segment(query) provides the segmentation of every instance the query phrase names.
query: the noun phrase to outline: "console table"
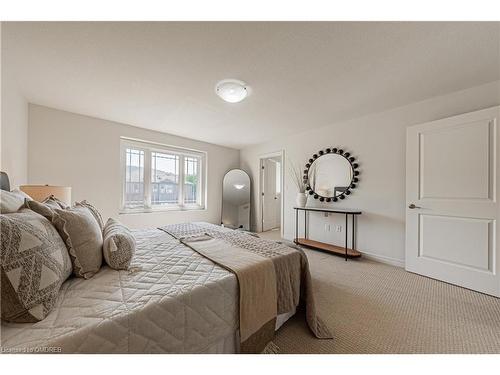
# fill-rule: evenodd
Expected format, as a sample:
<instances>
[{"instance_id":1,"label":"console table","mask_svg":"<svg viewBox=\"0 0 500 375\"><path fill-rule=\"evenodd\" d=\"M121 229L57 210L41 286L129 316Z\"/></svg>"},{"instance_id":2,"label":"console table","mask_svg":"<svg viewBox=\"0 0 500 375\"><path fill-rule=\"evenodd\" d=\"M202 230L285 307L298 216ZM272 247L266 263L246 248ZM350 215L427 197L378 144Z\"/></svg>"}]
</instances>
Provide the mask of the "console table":
<instances>
[{"instance_id":1,"label":"console table","mask_svg":"<svg viewBox=\"0 0 500 375\"><path fill-rule=\"evenodd\" d=\"M322 208L304 207L294 207L296 215L295 226L295 237L294 242L298 244L332 253L338 255L344 256L346 261L349 258L357 258L361 256L361 253L355 249L355 224L357 215L362 215L361 211L354 210ZM315 212L339 214L345 215L345 246L343 247L330 244L309 239L308 236L308 212ZM299 224L299 211L304 211L304 238L299 238L298 230ZM351 216L351 233L352 237L351 244L351 248L348 248L348 217Z\"/></svg>"}]
</instances>

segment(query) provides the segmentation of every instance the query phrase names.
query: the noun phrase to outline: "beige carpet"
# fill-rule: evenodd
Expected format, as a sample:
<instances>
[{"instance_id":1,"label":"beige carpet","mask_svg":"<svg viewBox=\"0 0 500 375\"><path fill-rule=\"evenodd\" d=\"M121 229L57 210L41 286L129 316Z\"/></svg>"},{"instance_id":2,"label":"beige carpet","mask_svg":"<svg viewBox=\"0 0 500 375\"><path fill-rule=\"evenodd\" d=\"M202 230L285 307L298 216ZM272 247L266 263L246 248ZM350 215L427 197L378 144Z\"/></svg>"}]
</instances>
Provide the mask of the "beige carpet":
<instances>
[{"instance_id":1,"label":"beige carpet","mask_svg":"<svg viewBox=\"0 0 500 375\"><path fill-rule=\"evenodd\" d=\"M262 232L258 233L259 237L271 240L275 240L276 241L281 240L281 232L280 228L278 228L264 232Z\"/></svg>"},{"instance_id":2,"label":"beige carpet","mask_svg":"<svg viewBox=\"0 0 500 375\"><path fill-rule=\"evenodd\" d=\"M296 315L278 331L274 341L280 347L280 353L500 353L500 299L492 297L431 279L407 272L403 269L364 259L345 261L341 258L313 250L305 250L308 256L316 290L316 295L321 316L335 335L333 340L319 340L313 337L307 328L303 316Z\"/></svg>"}]
</instances>

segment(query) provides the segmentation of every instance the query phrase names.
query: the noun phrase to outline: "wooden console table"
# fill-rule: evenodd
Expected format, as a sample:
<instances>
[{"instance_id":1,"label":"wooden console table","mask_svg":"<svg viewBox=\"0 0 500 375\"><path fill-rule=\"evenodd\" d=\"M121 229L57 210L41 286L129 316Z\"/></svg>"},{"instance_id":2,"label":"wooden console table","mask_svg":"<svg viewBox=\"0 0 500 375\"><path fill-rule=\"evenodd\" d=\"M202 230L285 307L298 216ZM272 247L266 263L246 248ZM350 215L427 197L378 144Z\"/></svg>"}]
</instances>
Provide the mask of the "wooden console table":
<instances>
[{"instance_id":1,"label":"wooden console table","mask_svg":"<svg viewBox=\"0 0 500 375\"><path fill-rule=\"evenodd\" d=\"M301 207L294 207L296 215L295 228L295 237L294 242L297 244L325 251L338 255L345 256L345 261L349 258L356 258L361 256L361 253L355 249L355 228L356 216L362 214L362 211L338 209L323 208ZM339 214L345 215L345 246L343 247L338 246L313 240L308 238L308 212L317 212ZM304 238L299 238L298 232L299 220L299 211L304 211ZM351 231L352 233L351 248L348 248L348 218L351 214Z\"/></svg>"}]
</instances>

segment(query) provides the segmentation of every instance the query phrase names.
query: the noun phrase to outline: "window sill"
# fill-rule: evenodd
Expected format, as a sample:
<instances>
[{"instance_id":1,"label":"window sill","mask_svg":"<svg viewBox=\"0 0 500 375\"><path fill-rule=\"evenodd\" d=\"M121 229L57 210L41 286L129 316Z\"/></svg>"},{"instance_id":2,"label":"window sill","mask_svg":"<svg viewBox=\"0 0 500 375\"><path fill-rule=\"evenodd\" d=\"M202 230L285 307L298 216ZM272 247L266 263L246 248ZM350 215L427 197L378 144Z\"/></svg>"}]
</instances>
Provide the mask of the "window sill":
<instances>
[{"instance_id":1,"label":"window sill","mask_svg":"<svg viewBox=\"0 0 500 375\"><path fill-rule=\"evenodd\" d=\"M198 206L192 206L182 207L177 206L173 207L164 208L148 209L144 208L132 209L122 209L119 211L119 215L137 214L152 213L164 213L168 212L191 211L206 211L206 207Z\"/></svg>"}]
</instances>

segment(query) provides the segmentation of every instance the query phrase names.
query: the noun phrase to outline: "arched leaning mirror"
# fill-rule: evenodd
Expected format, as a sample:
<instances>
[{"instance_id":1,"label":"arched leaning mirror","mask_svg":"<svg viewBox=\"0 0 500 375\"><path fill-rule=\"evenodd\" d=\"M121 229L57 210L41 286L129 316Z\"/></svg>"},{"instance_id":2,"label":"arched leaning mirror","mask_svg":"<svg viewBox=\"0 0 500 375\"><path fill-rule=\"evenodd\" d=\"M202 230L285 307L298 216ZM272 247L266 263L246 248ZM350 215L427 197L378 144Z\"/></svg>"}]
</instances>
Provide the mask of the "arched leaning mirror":
<instances>
[{"instance_id":1,"label":"arched leaning mirror","mask_svg":"<svg viewBox=\"0 0 500 375\"><path fill-rule=\"evenodd\" d=\"M341 149L335 148L328 148L318 152L309 159L304 172L304 182L306 185L306 189L310 195L322 202L335 202L340 199L344 199L351 194L352 190L356 188L359 178L358 164L355 157Z\"/></svg>"},{"instance_id":2,"label":"arched leaning mirror","mask_svg":"<svg viewBox=\"0 0 500 375\"><path fill-rule=\"evenodd\" d=\"M245 171L238 169L233 169L226 173L223 180L222 205L222 218L221 222L223 226L234 229L246 230L250 231L250 200L251 188L250 177Z\"/></svg>"}]
</instances>

